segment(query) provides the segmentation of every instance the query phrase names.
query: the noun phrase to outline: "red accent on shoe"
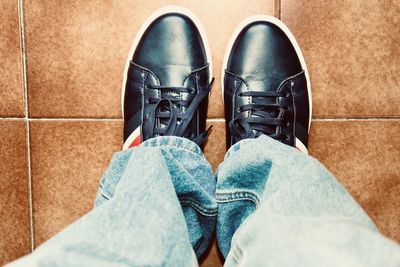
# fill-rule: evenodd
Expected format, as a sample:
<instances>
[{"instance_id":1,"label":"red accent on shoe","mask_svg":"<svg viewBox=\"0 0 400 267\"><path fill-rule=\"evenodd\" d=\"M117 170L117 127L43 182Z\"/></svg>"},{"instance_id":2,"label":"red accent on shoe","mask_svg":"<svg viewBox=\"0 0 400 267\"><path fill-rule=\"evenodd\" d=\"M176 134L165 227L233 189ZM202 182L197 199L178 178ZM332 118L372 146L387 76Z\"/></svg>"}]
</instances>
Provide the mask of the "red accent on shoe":
<instances>
[{"instance_id":1,"label":"red accent on shoe","mask_svg":"<svg viewBox=\"0 0 400 267\"><path fill-rule=\"evenodd\" d=\"M129 146L128 148L129 148L140 145L141 143L141 137L140 135L136 137Z\"/></svg>"}]
</instances>

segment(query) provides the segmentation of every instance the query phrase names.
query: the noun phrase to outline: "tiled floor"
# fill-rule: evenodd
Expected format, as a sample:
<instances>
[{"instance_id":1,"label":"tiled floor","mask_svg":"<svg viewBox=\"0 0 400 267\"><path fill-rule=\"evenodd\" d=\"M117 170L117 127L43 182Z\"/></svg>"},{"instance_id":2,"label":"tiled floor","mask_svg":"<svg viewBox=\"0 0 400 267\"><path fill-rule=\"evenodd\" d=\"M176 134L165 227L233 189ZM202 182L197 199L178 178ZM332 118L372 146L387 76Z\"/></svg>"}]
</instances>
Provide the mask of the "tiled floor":
<instances>
[{"instance_id":1,"label":"tiled floor","mask_svg":"<svg viewBox=\"0 0 400 267\"><path fill-rule=\"evenodd\" d=\"M220 68L225 46L236 25L248 15L261 13L279 16L293 31L303 49L311 74L313 89L314 118L310 138L310 153L324 163L338 178L373 219L384 234L400 242L400 52L399 1L255 0L181 0L169 1L141 0L97 1L3 0L0 4L2 15L0 19L0 54L2 61L0 65L0 196L0 265L27 253L83 214L90 210L98 181L113 153L121 148L122 128L120 104L120 87L125 58L135 33L146 17L159 7L172 3L189 7L201 18L210 39L216 80L210 102L209 123L215 126L206 147L206 155L215 169L223 158L225 150L223 111L220 88ZM202 266L222 266L215 245Z\"/></svg>"},{"instance_id":2,"label":"tiled floor","mask_svg":"<svg viewBox=\"0 0 400 267\"><path fill-rule=\"evenodd\" d=\"M19 12L17 0L4 0L0 2L0 10L2 10L0 21L0 27L1 31L0 40L0 54L1 58L0 71L1 75L0 82L0 116L20 117L24 117L24 106L23 95L24 91L22 79L21 43L20 39L19 20Z\"/></svg>"}]
</instances>

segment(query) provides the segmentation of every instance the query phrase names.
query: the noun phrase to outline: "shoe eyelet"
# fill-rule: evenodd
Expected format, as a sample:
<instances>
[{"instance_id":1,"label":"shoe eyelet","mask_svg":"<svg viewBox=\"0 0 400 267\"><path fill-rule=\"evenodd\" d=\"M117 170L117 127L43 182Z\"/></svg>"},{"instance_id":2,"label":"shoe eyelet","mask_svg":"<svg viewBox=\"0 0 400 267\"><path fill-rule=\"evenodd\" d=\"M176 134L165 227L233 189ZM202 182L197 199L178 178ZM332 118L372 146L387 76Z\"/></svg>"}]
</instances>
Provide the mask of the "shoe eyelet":
<instances>
[{"instance_id":1,"label":"shoe eyelet","mask_svg":"<svg viewBox=\"0 0 400 267\"><path fill-rule=\"evenodd\" d=\"M287 97L290 97L290 95L288 91L285 96L285 97L289 98Z\"/></svg>"},{"instance_id":2,"label":"shoe eyelet","mask_svg":"<svg viewBox=\"0 0 400 267\"><path fill-rule=\"evenodd\" d=\"M290 122L288 120L286 123L286 127L289 127L290 126Z\"/></svg>"}]
</instances>

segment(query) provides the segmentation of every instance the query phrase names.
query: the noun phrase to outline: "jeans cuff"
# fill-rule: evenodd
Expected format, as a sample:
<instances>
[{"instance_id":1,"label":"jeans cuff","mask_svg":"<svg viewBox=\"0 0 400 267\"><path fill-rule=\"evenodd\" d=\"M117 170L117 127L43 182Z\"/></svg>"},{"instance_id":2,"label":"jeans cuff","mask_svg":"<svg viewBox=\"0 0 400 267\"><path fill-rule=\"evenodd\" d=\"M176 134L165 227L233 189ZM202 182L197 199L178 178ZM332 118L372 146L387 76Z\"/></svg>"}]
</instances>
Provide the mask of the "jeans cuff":
<instances>
[{"instance_id":1,"label":"jeans cuff","mask_svg":"<svg viewBox=\"0 0 400 267\"><path fill-rule=\"evenodd\" d=\"M287 153L292 153L293 151L300 152L296 149L288 145L282 143L268 136L263 134L256 138L243 139L232 146L227 152L225 156L225 160L228 159L234 154L241 149L242 146L246 146L252 144L250 143L258 142L259 146L264 146L267 148L266 152L271 153L281 152L283 151ZM301 152L302 154L306 155L305 154Z\"/></svg>"},{"instance_id":2,"label":"jeans cuff","mask_svg":"<svg viewBox=\"0 0 400 267\"><path fill-rule=\"evenodd\" d=\"M174 147L183 149L204 157L204 155L201 149L197 144L186 138L173 136L158 136L160 137L155 137L147 140L143 142L140 146L147 147Z\"/></svg>"}]
</instances>

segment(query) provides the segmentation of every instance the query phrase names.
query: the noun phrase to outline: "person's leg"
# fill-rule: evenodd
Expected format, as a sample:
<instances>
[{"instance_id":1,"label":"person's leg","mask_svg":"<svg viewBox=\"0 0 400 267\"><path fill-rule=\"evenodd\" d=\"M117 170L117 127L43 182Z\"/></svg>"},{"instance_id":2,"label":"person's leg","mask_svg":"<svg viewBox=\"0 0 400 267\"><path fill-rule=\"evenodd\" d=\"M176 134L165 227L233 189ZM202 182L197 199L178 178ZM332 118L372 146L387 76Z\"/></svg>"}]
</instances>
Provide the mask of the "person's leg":
<instances>
[{"instance_id":1,"label":"person's leg","mask_svg":"<svg viewBox=\"0 0 400 267\"><path fill-rule=\"evenodd\" d=\"M200 148L189 140L177 137L157 137L144 142L141 146L115 154L109 167L102 178L94 209L86 215L40 246L34 253L11 264L10 266L197 266L196 253L199 257L209 244L215 226L217 207L214 199L215 181L210 165L205 159Z\"/></svg>"},{"instance_id":2,"label":"person's leg","mask_svg":"<svg viewBox=\"0 0 400 267\"><path fill-rule=\"evenodd\" d=\"M365 213L327 170L316 160L306 155L311 118L311 85L306 65L298 44L286 26L276 18L265 16L255 16L243 22L234 35L224 61L224 97L228 153L218 169L218 177L216 198L218 203L217 237L219 246L226 259L226 266L398 266L400 262L400 249L395 243L382 236Z\"/></svg>"},{"instance_id":3,"label":"person's leg","mask_svg":"<svg viewBox=\"0 0 400 267\"><path fill-rule=\"evenodd\" d=\"M387 266L400 266L400 246L380 234L368 216L338 182L317 160L266 136L261 136L256 139L243 140L232 147L228 152L224 161L218 169L217 197L218 207L217 237L219 246L226 259L226 266Z\"/></svg>"},{"instance_id":4,"label":"person's leg","mask_svg":"<svg viewBox=\"0 0 400 267\"><path fill-rule=\"evenodd\" d=\"M38 265L43 266L188 266L197 265L196 256L200 257L209 245L216 222L215 179L210 166L203 156L201 148L209 133L205 128L206 124L208 97L210 92L212 79L211 56L204 32L196 16L186 9L175 7L168 7L157 11L144 23L133 43L132 48L127 60L123 85L122 100L124 123L124 150L144 143L139 147L116 154L101 183L94 210L73 224L40 247L30 256L15 263L24 266Z\"/></svg>"}]
</instances>

